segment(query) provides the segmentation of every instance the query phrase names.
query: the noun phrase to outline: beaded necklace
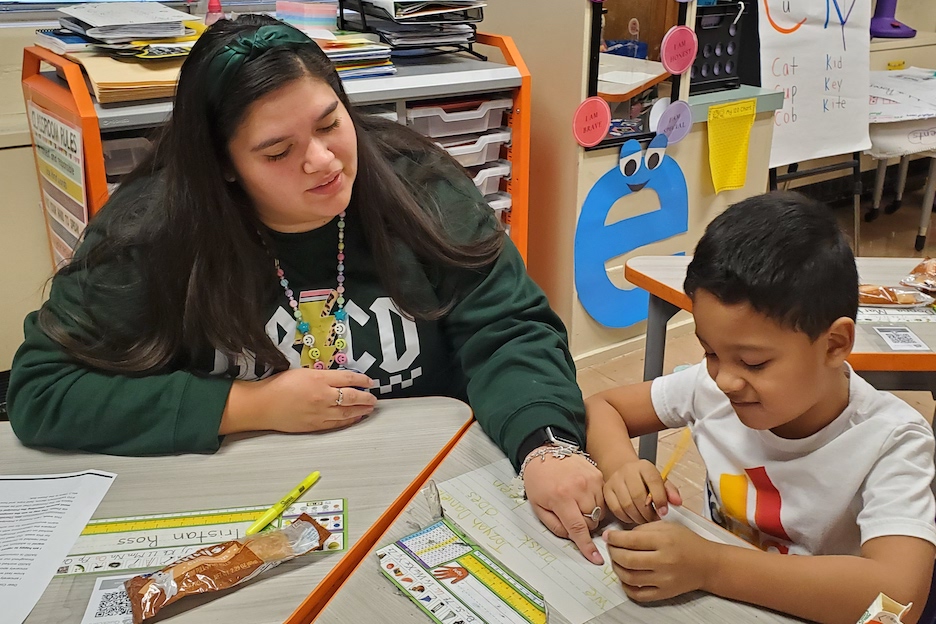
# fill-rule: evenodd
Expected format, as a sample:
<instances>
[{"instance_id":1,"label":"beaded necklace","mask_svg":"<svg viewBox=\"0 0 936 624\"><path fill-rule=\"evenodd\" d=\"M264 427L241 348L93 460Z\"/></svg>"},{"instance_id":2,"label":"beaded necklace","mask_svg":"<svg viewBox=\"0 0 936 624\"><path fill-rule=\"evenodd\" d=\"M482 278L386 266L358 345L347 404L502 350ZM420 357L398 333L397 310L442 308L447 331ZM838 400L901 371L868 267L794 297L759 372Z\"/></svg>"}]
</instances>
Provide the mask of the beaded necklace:
<instances>
[{"instance_id":1,"label":"beaded necklace","mask_svg":"<svg viewBox=\"0 0 936 624\"><path fill-rule=\"evenodd\" d=\"M338 223L337 286L328 297L323 312L323 316L327 315L333 305L337 307L333 314L334 320L322 347L334 347L334 350L317 347L310 323L304 319L301 310L278 259L274 258L276 273L288 299L297 323L297 330L302 334L303 354L307 353L309 358L313 363L310 367L319 370L325 370L334 362L342 369L348 361L347 350L347 340L343 337L347 331L346 319L348 314L344 309L345 278L344 274L345 246L344 240L345 218L346 212L339 213ZM328 352L333 352L332 358L328 356Z\"/></svg>"}]
</instances>

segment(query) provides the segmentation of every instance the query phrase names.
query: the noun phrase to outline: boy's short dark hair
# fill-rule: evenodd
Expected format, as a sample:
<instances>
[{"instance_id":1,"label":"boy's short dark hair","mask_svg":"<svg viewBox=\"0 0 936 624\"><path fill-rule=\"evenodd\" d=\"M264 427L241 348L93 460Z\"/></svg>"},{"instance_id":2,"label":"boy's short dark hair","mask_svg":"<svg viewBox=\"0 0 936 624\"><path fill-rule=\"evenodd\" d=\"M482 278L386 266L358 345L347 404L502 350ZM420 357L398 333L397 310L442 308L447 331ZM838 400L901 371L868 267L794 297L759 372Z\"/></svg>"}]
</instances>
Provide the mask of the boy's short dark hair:
<instances>
[{"instance_id":1,"label":"boy's short dark hair","mask_svg":"<svg viewBox=\"0 0 936 624\"><path fill-rule=\"evenodd\" d=\"M830 209L821 203L794 192L773 192L744 200L733 205L710 223L697 246L684 283L684 290L692 298L699 289L708 291L725 304L749 303L756 311L815 340L840 317L856 319L858 304L858 275L853 254Z\"/></svg>"}]
</instances>

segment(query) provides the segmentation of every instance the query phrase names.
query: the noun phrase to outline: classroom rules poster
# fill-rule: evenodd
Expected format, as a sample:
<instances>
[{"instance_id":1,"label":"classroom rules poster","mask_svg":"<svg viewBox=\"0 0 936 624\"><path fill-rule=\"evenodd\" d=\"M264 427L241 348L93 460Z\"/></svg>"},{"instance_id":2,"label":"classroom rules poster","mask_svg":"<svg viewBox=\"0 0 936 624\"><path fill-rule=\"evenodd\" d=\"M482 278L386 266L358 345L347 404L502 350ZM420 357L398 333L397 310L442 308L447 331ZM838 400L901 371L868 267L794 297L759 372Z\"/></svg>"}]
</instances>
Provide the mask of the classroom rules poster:
<instances>
[{"instance_id":1,"label":"classroom rules poster","mask_svg":"<svg viewBox=\"0 0 936 624\"><path fill-rule=\"evenodd\" d=\"M770 167L777 167L810 159L862 151L870 147L868 128L869 104L869 73L871 1L866 0L757 0L760 4L759 19L762 83L765 88L773 88L784 93L784 107L776 112Z\"/></svg>"}]
</instances>

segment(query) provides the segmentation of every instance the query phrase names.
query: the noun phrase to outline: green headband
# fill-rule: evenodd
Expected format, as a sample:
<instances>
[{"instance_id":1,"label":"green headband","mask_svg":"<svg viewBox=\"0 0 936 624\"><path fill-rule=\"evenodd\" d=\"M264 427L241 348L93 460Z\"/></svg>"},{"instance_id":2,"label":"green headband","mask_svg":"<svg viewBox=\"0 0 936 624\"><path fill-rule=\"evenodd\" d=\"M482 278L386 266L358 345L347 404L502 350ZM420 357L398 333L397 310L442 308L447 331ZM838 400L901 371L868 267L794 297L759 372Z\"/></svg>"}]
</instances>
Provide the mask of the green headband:
<instances>
[{"instance_id":1,"label":"green headband","mask_svg":"<svg viewBox=\"0 0 936 624\"><path fill-rule=\"evenodd\" d=\"M263 25L251 33L239 35L218 52L210 61L207 74L209 101L216 106L220 101L221 96L236 74L246 63L259 57L267 51L281 47L294 48L312 43L311 39L300 31L286 24Z\"/></svg>"}]
</instances>

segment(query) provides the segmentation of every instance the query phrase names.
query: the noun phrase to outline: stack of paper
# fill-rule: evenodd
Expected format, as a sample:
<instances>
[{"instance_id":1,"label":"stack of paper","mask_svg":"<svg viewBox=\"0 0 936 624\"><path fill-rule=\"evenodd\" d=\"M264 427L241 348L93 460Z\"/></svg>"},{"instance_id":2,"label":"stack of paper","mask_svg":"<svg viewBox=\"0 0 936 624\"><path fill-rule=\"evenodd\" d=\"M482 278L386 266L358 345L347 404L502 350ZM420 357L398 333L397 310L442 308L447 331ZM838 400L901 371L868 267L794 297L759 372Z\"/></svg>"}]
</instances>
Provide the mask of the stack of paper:
<instances>
[{"instance_id":1,"label":"stack of paper","mask_svg":"<svg viewBox=\"0 0 936 624\"><path fill-rule=\"evenodd\" d=\"M483 8L487 4L482 0L447 0L437 1L415 0L361 0L360 6L365 16L353 11L345 10L342 16L356 28L377 33L382 40L397 50L449 47L461 48L475 41L475 24L483 19Z\"/></svg>"},{"instance_id":2,"label":"stack of paper","mask_svg":"<svg viewBox=\"0 0 936 624\"><path fill-rule=\"evenodd\" d=\"M311 2L300 2L284 0L276 0L276 17L302 31L311 38L318 40L334 38L333 32L337 27L337 12L338 6L336 0L331 0Z\"/></svg>"},{"instance_id":3,"label":"stack of paper","mask_svg":"<svg viewBox=\"0 0 936 624\"><path fill-rule=\"evenodd\" d=\"M61 7L61 12L65 13L67 17L60 18L60 25L64 28L109 43L120 43L144 39L155 39L186 36L187 32L184 21L192 19L190 15L155 2L104 2Z\"/></svg>"},{"instance_id":4,"label":"stack of paper","mask_svg":"<svg viewBox=\"0 0 936 624\"><path fill-rule=\"evenodd\" d=\"M899 71L879 71L870 73L870 91L871 99L870 122L874 124L925 119L936 117L936 72L932 69L911 68Z\"/></svg>"},{"instance_id":5,"label":"stack of paper","mask_svg":"<svg viewBox=\"0 0 936 624\"><path fill-rule=\"evenodd\" d=\"M82 65L88 77L95 96L100 103L114 103L148 99L173 97L184 58L169 59L153 63L145 63L129 60L120 60L101 53L78 52L66 55L68 58Z\"/></svg>"},{"instance_id":6,"label":"stack of paper","mask_svg":"<svg viewBox=\"0 0 936 624\"><path fill-rule=\"evenodd\" d=\"M475 42L475 30L470 24L414 24L406 22L398 22L369 15L366 20L368 29L379 35L381 39L395 49L436 47L435 46L468 44ZM354 28L361 28L362 21L358 13L346 10L345 17Z\"/></svg>"},{"instance_id":7,"label":"stack of paper","mask_svg":"<svg viewBox=\"0 0 936 624\"><path fill-rule=\"evenodd\" d=\"M364 12L368 15L399 21L406 21L412 23L471 23L481 21L483 14L482 8L486 6L486 2L477 0L447 0L437 1L415 0L363 0Z\"/></svg>"},{"instance_id":8,"label":"stack of paper","mask_svg":"<svg viewBox=\"0 0 936 624\"><path fill-rule=\"evenodd\" d=\"M340 34L332 41L318 41L322 49L334 64L340 77L344 79L390 75L396 74L396 68L390 60L391 46L378 42L373 35L356 34Z\"/></svg>"}]
</instances>

